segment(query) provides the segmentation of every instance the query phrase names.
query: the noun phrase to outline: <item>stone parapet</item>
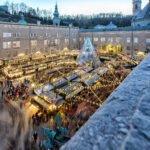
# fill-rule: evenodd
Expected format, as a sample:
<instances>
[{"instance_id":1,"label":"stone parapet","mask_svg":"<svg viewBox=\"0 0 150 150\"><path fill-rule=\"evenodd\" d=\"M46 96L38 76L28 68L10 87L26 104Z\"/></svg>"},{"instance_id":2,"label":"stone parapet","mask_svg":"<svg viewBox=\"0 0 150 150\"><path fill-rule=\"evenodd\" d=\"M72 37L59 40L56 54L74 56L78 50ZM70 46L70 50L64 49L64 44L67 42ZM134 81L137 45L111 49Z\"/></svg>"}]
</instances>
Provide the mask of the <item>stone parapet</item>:
<instances>
[{"instance_id":1,"label":"stone parapet","mask_svg":"<svg viewBox=\"0 0 150 150\"><path fill-rule=\"evenodd\" d=\"M122 83L108 98L92 117L90 118L72 138L72 139L61 148L61 150L149 150L150 148L150 53L131 73Z\"/></svg>"}]
</instances>

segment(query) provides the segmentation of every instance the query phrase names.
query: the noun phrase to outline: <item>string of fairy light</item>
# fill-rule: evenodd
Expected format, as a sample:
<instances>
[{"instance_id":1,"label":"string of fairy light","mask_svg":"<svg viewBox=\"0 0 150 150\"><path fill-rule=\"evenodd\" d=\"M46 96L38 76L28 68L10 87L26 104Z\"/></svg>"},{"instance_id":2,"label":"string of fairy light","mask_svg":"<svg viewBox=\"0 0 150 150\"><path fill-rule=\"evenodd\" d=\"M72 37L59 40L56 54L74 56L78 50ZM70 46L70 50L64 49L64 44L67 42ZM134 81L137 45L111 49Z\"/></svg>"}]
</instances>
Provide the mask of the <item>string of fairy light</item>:
<instances>
[{"instance_id":1,"label":"string of fairy light","mask_svg":"<svg viewBox=\"0 0 150 150\"><path fill-rule=\"evenodd\" d=\"M117 73L118 73L122 72L119 70L115 70L115 69L111 67L112 68L105 67L107 68L99 68L90 73L89 72L90 68L86 66L86 67L81 68L74 71L70 72L71 70L76 68L78 66L77 62L71 57L80 54L75 52L70 51L66 52L61 51L56 54L54 54L46 56L36 57L32 59L32 63L33 61L31 68L35 69L36 68L41 67L41 70L44 70L48 68L52 68L60 66L63 66L63 71L57 70L56 71L61 78L57 77L52 77L51 81L49 81L54 83L53 85L55 88L56 84L60 84L66 80L67 80L67 85L69 85L65 88L57 88L56 91L60 94L65 94L67 100L69 103L69 100L73 98L74 103L79 101L77 100L85 101L89 102L89 103L94 105L99 106L103 103L103 100L97 95L97 91L101 88L107 88L114 87L118 86L121 82L121 78L117 78ZM86 89L89 90L94 96L96 101L92 101L89 99L86 100L80 96L79 95L78 93L84 90ZM123 60L123 62L132 63L137 63L136 61L121 54L117 54L119 55L117 56ZM75 82L71 82L68 77L72 75L72 74L76 74L78 78ZM8 76L10 71L13 68L9 66L4 69L5 74ZM12 62L12 65L14 68L13 70L15 75L20 71L21 71L23 67L15 69L15 66L14 67ZM93 80L92 82L89 86L88 83L92 78ZM111 61L110 64L117 63L117 61ZM66 74L66 73L66 69L68 69L70 73ZM41 59L43 64L39 64ZM27 64L31 64L29 60ZM86 84L83 87L82 83ZM47 64L45 63L49 61L51 61ZM109 69L106 72L105 69ZM105 77L103 77L103 76L105 73ZM81 71L85 70L84 71L84 72Z\"/></svg>"},{"instance_id":2,"label":"string of fairy light","mask_svg":"<svg viewBox=\"0 0 150 150\"><path fill-rule=\"evenodd\" d=\"M38 69L39 67L40 71L41 71L51 67L62 65L64 66L64 65L68 66L69 65L77 65L77 63L72 57L77 55L80 53L77 51L58 51L57 54L47 55L48 56L43 56L42 53L38 53L41 55L37 57L33 56L32 59L32 64L29 58L31 57L29 56L22 55L22 59L19 60L21 61L28 60L25 64L25 66L27 65L31 65L31 67L26 69L25 67L24 70L27 70L32 69L34 73L37 67ZM5 67L3 71L6 76L12 78L14 77L23 75L23 65L20 65L20 62L18 62L18 65L21 67L19 68L14 65L17 65L16 60L18 58L13 58L15 59L10 60L7 67ZM48 64L45 63L49 61L53 61L52 62L48 62L50 63ZM56 58L56 59L53 58L57 57ZM56 63L56 64L54 63L55 61Z\"/></svg>"}]
</instances>

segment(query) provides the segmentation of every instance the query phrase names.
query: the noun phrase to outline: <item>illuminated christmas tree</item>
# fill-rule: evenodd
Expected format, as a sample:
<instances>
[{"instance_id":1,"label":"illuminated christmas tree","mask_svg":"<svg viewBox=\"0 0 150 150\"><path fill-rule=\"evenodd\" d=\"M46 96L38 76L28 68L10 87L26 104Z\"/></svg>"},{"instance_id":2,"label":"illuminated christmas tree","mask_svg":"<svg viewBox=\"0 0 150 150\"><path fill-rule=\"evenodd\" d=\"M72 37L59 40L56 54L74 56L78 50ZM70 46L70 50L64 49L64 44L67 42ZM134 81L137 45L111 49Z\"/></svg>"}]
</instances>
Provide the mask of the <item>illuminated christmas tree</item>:
<instances>
[{"instance_id":1,"label":"illuminated christmas tree","mask_svg":"<svg viewBox=\"0 0 150 150\"><path fill-rule=\"evenodd\" d=\"M79 62L77 63L89 65L93 67L99 67L101 63L100 64L100 59L99 59L93 46L89 38L87 37L84 44L82 49L79 55L77 61Z\"/></svg>"}]
</instances>

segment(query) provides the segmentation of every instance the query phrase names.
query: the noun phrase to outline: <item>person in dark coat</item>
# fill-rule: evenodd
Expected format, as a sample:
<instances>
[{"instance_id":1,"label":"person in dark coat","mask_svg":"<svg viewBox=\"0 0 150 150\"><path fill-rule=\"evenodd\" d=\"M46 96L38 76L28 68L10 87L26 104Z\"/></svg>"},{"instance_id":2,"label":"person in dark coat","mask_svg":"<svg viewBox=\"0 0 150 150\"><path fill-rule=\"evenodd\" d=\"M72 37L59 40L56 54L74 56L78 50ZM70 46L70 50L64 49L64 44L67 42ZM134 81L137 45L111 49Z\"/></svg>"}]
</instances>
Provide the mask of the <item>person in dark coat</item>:
<instances>
[{"instance_id":1,"label":"person in dark coat","mask_svg":"<svg viewBox=\"0 0 150 150\"><path fill-rule=\"evenodd\" d=\"M36 144L38 135L36 131L35 131L33 135L34 139L34 143Z\"/></svg>"}]
</instances>

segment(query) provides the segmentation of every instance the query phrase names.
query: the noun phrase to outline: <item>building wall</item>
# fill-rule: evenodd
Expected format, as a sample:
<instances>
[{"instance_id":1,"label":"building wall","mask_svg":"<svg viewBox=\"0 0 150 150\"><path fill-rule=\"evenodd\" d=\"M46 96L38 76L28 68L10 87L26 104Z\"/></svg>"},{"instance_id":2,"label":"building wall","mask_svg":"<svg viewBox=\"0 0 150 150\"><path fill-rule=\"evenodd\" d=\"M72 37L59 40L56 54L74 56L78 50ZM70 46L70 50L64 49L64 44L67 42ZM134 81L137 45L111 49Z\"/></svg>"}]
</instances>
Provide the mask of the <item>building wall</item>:
<instances>
[{"instance_id":1,"label":"building wall","mask_svg":"<svg viewBox=\"0 0 150 150\"><path fill-rule=\"evenodd\" d=\"M82 46L86 37L90 37L91 40L96 49L100 50L100 45L103 44L107 47L110 43L114 48L118 45L121 45L123 53L128 54L133 54L137 52L138 51L146 51L147 48L149 48L150 40L150 32L149 30L146 30L142 31L108 31L90 32L79 32L79 47L82 48Z\"/></svg>"},{"instance_id":2,"label":"building wall","mask_svg":"<svg viewBox=\"0 0 150 150\"><path fill-rule=\"evenodd\" d=\"M77 49L78 47L78 34L79 30L78 28L62 27L51 26L47 26L39 25L41 26L35 25L28 25L30 24L25 25L19 24L1 23L0 26L0 58L9 57L13 57L19 54L19 53L23 53L28 54L33 53L37 51L46 52L50 51L50 49L62 49L66 47L70 48L71 49Z\"/></svg>"},{"instance_id":3,"label":"building wall","mask_svg":"<svg viewBox=\"0 0 150 150\"><path fill-rule=\"evenodd\" d=\"M150 19L140 19L132 22L132 26L135 26L133 27L138 26L149 26L150 24Z\"/></svg>"},{"instance_id":4,"label":"building wall","mask_svg":"<svg viewBox=\"0 0 150 150\"><path fill-rule=\"evenodd\" d=\"M133 16L137 16L140 12L141 11L142 1L140 0L133 0Z\"/></svg>"},{"instance_id":5,"label":"building wall","mask_svg":"<svg viewBox=\"0 0 150 150\"><path fill-rule=\"evenodd\" d=\"M150 87L150 73L149 69L150 61L150 55L148 55L128 76L111 94L107 99L90 118L67 143L60 148L60 150L74 150L72 149L79 150L149 150L149 138L150 132L149 134L150 120L150 110L149 112L150 104L150 93L149 95Z\"/></svg>"},{"instance_id":6,"label":"building wall","mask_svg":"<svg viewBox=\"0 0 150 150\"><path fill-rule=\"evenodd\" d=\"M150 30L132 31L106 31L88 32L90 31L83 32L79 32L79 28L56 26L37 25L25 24L27 25L18 24L4 23L0 23L0 58L12 57L16 56L21 53L30 54L30 53L34 53L37 51L46 52L50 52L51 49L55 50L56 49L62 49L68 47L66 48L73 49L81 49L83 45L85 38L88 37L90 38L93 44L96 49L100 50L100 45L103 44L107 47L110 43L115 49L117 45L121 45L122 47L123 53L128 54L133 54L137 52L138 51L146 51L148 48L150 51Z\"/></svg>"}]
</instances>

